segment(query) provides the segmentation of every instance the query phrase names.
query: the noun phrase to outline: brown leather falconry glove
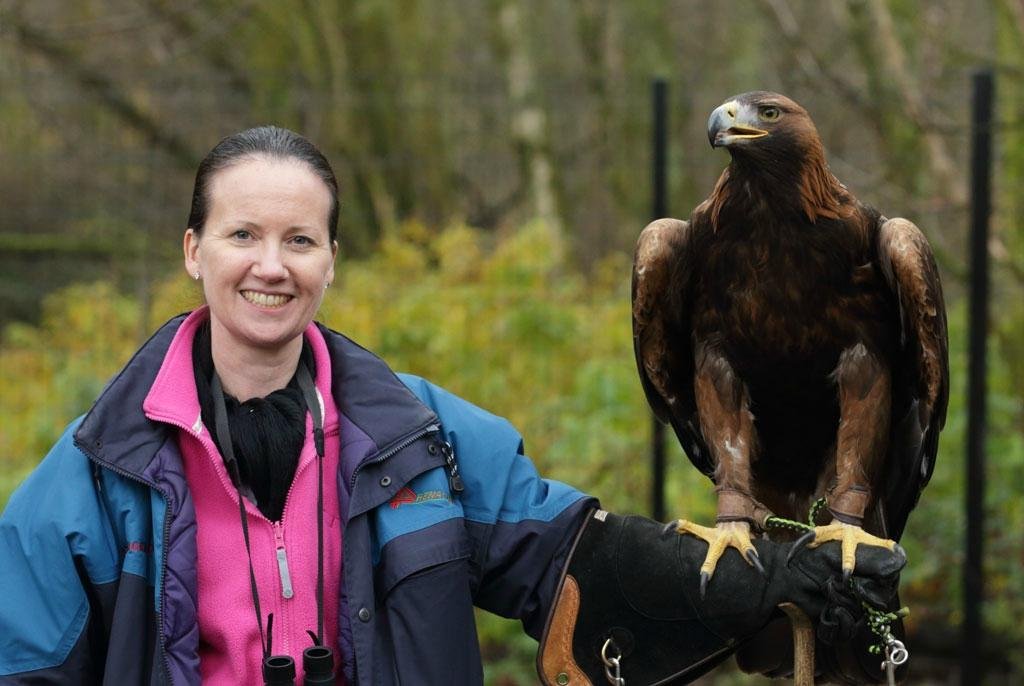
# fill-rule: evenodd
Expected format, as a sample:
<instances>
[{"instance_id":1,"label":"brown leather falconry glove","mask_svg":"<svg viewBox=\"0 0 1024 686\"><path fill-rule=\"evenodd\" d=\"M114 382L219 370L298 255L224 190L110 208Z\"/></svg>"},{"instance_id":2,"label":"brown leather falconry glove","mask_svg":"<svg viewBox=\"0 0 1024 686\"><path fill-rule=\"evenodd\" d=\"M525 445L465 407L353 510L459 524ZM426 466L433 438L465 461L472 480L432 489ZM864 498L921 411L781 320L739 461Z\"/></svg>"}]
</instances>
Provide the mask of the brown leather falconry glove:
<instances>
[{"instance_id":1,"label":"brown leather falconry glove","mask_svg":"<svg viewBox=\"0 0 1024 686\"><path fill-rule=\"evenodd\" d=\"M542 638L537 663L542 682L550 686L583 685L604 686L615 676L613 669L606 672L610 658L618 658L619 675L628 686L689 682L714 668L782 612L776 607L783 602L794 602L818 625L818 642L837 645L866 630L862 601L878 609L890 609L906 557L899 545L894 551L868 546L858 548L856 574L849 584L843 583L839 545L831 542L814 549L801 549L787 559L794 545L757 539L754 543L765 571L762 575L737 554L724 554L702 600L699 570L707 551L707 543L690 535L664 534L662 525L642 517L623 517L597 510L588 517L576 540ZM860 681L880 681L879 658L870 656L877 673L858 676Z\"/></svg>"}]
</instances>

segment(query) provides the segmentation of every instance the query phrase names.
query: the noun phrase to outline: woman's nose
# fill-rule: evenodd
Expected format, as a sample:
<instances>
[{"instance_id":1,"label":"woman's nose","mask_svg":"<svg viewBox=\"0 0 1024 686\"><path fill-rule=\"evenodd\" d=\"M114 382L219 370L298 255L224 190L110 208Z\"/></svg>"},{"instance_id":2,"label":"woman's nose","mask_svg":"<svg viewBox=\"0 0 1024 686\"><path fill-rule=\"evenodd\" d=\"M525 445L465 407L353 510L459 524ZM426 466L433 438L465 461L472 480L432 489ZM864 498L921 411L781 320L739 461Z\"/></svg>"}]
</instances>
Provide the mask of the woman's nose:
<instances>
[{"instance_id":1,"label":"woman's nose","mask_svg":"<svg viewBox=\"0 0 1024 686\"><path fill-rule=\"evenodd\" d=\"M274 245L264 244L261 248L259 256L253 267L254 274L258 277L266 281L278 281L287 277L288 272L284 262L282 251L279 247Z\"/></svg>"}]
</instances>

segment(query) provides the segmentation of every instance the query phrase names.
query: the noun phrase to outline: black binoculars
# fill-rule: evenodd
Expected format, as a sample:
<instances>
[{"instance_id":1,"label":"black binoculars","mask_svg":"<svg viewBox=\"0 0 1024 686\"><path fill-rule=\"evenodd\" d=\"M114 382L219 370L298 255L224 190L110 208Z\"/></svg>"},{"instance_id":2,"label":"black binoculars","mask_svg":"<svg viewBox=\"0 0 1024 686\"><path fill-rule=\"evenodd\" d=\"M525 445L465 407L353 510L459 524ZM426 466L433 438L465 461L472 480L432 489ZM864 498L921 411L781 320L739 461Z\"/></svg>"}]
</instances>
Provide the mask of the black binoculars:
<instances>
[{"instance_id":1,"label":"black binoculars","mask_svg":"<svg viewBox=\"0 0 1024 686\"><path fill-rule=\"evenodd\" d=\"M330 684L334 684L334 664L333 653L331 649L323 646L312 646L303 651L304 686L314 686ZM285 655L283 656L271 656L264 659L262 669L265 686L294 686L296 673L295 663L292 657Z\"/></svg>"}]
</instances>

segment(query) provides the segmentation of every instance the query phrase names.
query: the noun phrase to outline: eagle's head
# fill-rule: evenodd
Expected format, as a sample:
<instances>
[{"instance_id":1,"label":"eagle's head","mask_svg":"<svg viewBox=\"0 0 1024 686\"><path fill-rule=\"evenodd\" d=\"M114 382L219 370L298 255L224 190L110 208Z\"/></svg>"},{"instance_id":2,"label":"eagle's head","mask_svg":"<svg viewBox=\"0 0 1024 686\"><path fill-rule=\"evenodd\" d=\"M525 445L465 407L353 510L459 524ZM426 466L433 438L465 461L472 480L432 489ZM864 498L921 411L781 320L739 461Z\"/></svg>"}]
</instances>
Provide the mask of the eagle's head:
<instances>
[{"instance_id":1,"label":"eagle's head","mask_svg":"<svg viewBox=\"0 0 1024 686\"><path fill-rule=\"evenodd\" d=\"M768 206L784 211L795 208L804 213L813 224L820 216L834 218L852 211L853 204L846 201L847 192L829 171L823 147L816 128L807 112L797 103L783 95L766 91L752 91L731 98L711 112L708 124L708 138L713 147L724 147L729 151L732 162L721 178L744 184L749 193L752 189L768 201ZM713 206L720 208L730 195L722 191Z\"/></svg>"},{"instance_id":2,"label":"eagle's head","mask_svg":"<svg viewBox=\"0 0 1024 686\"><path fill-rule=\"evenodd\" d=\"M816 128L807 112L798 104L784 95L766 91L754 91L732 97L713 111L709 117L707 133L712 147L725 147L734 159L777 163L783 159L802 159L821 150L821 145Z\"/></svg>"}]
</instances>

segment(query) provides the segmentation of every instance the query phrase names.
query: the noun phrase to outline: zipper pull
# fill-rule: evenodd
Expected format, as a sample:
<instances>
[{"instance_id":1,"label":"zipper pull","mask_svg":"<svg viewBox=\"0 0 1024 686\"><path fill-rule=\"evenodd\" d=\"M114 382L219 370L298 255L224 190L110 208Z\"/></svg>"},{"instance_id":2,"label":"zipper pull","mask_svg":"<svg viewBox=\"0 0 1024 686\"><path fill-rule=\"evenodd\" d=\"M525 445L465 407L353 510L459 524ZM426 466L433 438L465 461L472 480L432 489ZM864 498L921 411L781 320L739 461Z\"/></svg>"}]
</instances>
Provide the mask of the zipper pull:
<instances>
[{"instance_id":1,"label":"zipper pull","mask_svg":"<svg viewBox=\"0 0 1024 686\"><path fill-rule=\"evenodd\" d=\"M292 598L294 594L291 580L280 521L273 524L274 530L276 549L276 554L282 590L282 596L286 599Z\"/></svg>"},{"instance_id":2,"label":"zipper pull","mask_svg":"<svg viewBox=\"0 0 1024 686\"><path fill-rule=\"evenodd\" d=\"M440 443L442 453L445 457L446 467L448 471L450 488L453 493L462 493L464 490L464 485L458 470L458 467L451 444L446 441L441 440Z\"/></svg>"}]
</instances>

